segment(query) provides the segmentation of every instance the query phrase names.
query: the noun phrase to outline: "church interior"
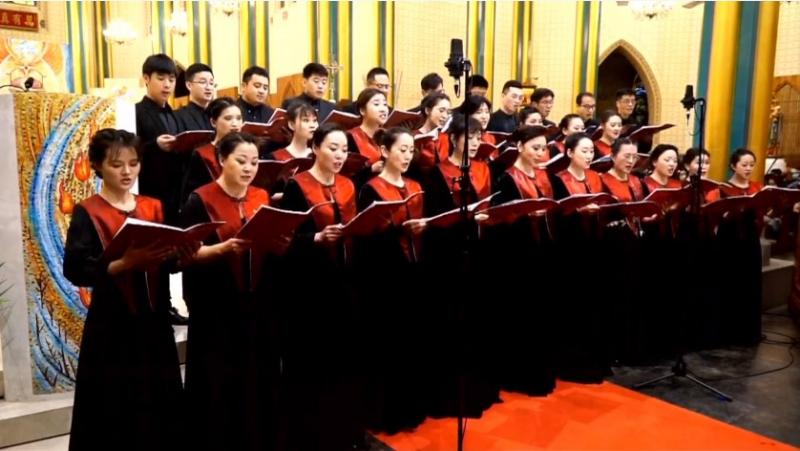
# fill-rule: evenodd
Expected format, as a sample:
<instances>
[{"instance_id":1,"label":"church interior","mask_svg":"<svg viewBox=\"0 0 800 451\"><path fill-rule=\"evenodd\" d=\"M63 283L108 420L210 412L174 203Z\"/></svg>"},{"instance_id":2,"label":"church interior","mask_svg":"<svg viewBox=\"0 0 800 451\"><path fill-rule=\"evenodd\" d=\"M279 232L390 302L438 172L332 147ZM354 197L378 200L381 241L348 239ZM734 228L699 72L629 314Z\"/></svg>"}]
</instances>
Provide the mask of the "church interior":
<instances>
[{"instance_id":1,"label":"church interior","mask_svg":"<svg viewBox=\"0 0 800 451\"><path fill-rule=\"evenodd\" d=\"M693 248L676 238L674 248L647 241L648 220L623 218L643 244L631 245L612 233L591 240L572 223L556 222L556 245L532 244L551 260L533 267L560 274L557 279L542 280L539 273L510 270L516 257L487 248L487 255L510 260L483 266L467 283L512 284L549 308L518 310L532 318L513 318L512 288L481 288L477 299L496 301L505 308L485 314L468 311L466 325L446 323L447 331L464 331L468 338L448 336L428 320L424 338L412 338L429 360L414 362L411 344L393 356L357 363L369 373L382 364L382 383L400 383L430 366L470 366L448 355L464 341L471 351L457 354L492 368L495 358L530 359L522 339L572 343L574 336L591 337L597 322L631 323L647 316L673 349L637 359L609 356L609 373L588 382L556 374L546 395L501 387L491 405L466 417L425 412L412 427L384 428L368 424L352 449L393 450L682 449L798 449L800 442L800 257L798 226L800 175L800 1L575 0L561 1L263 0L55 1L0 1L0 322L0 449L45 451L91 449L69 444L83 324L91 304L92 291L65 278L65 243L77 206L102 189L90 147L93 135L105 127L137 132L139 102L151 96L142 66L151 55L166 55L175 65L174 90L161 108L176 112L193 104L193 64L205 64L214 98L242 99L248 67L267 69L265 106L286 113L292 99L308 95L309 62L323 68L327 85L320 99L338 110L367 115L359 94L376 86L372 68L384 68L383 96L390 111L428 110L425 77L436 72L456 119L478 85L448 74L453 39L461 40L472 79L485 78L482 104L516 118L520 110L536 107L542 125L562 134L571 122L566 116L577 112L588 135L590 119L605 134L605 112L616 113L624 126L657 128L634 156L671 144L678 166L675 185L700 190L701 179L679 164L688 149L703 149L712 163L706 177L718 185L735 180L739 148L753 158L752 183L780 190L783 213L751 217L746 238L730 236ZM169 278L173 307L190 325L173 323L176 351L184 373L192 319L182 295L190 290L174 272ZM392 282L413 294L407 312L384 311L404 318L428 316L428 298L434 277ZM747 339L700 340L740 319L727 309L750 294L747 319L755 332ZM406 327L397 319L384 326L374 319L351 329L357 346ZM619 295L626 302L608 308L560 305L562 293L577 290L597 304ZM480 396L468 370L458 378L462 407ZM547 334L525 331L544 328L551 318L538 315L594 316L568 323L572 329L547 324ZM685 253L666 264L646 252ZM555 255L582 245L587 254L573 259ZM302 449L280 443L229 449ZM715 222L730 220L734 207L719 207ZM172 428L181 449L192 429ZM106 449L132 449L127 437L119 437ZM626 350L639 345L639 330L624 337ZM632 114L619 115L621 98L629 95ZM357 387L374 390L371 378L355 377ZM510 112L506 110L511 89L522 92ZM478 232L479 238L507 244L496 234ZM738 267L747 248L751 272ZM509 128L502 143L512 144L518 132ZM323 436L316 449L335 449ZM593 100L590 113L581 112L586 98ZM572 233L577 235L567 244L557 240ZM641 385L666 373L666 380ZM714 306L697 301L714 296ZM677 224L664 220L661 232ZM374 342L366 352L382 353ZM604 326L603 337L617 330Z\"/></svg>"}]
</instances>

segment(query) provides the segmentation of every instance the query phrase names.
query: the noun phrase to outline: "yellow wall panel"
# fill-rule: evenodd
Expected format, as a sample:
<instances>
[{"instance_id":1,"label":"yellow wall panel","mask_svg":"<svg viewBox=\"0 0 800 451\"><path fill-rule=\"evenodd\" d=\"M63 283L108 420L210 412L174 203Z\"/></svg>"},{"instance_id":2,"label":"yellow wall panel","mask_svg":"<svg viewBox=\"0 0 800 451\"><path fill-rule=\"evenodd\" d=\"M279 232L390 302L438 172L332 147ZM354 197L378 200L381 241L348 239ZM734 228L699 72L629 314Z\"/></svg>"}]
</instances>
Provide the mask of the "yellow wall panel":
<instances>
[{"instance_id":1,"label":"yellow wall panel","mask_svg":"<svg viewBox=\"0 0 800 451\"><path fill-rule=\"evenodd\" d=\"M367 72L372 68L378 66L380 61L379 54L380 50L379 29L378 23L379 17L378 2L373 0L355 2L353 10L353 42L354 46L352 67L353 75L352 97L356 98L358 94L365 86Z\"/></svg>"},{"instance_id":2,"label":"yellow wall panel","mask_svg":"<svg viewBox=\"0 0 800 451\"><path fill-rule=\"evenodd\" d=\"M513 20L514 12L513 14L514 7L512 2L496 2L495 18L494 61L494 65L493 78L489 80L492 88L492 99L493 105L499 101L503 84L508 80L514 78L512 71L512 58L516 47L513 41L513 31L516 24Z\"/></svg>"},{"instance_id":3,"label":"yellow wall panel","mask_svg":"<svg viewBox=\"0 0 800 451\"><path fill-rule=\"evenodd\" d=\"M452 99L454 95L454 82L443 65L449 56L451 38L460 38L466 42L466 31L467 9L466 2L452 1L422 3L401 1L395 3L395 83L400 82L397 105L400 108L410 108L419 104L421 97L419 82L424 75L434 71L443 77L445 90ZM463 100L463 93L461 99L453 99L456 104Z\"/></svg>"},{"instance_id":4,"label":"yellow wall panel","mask_svg":"<svg viewBox=\"0 0 800 451\"><path fill-rule=\"evenodd\" d=\"M531 41L528 46L528 57L523 59L529 62L531 82L541 87L547 87L553 90L555 94L555 102L550 119L557 123L563 115L573 111L573 76L575 37L576 8L574 3L534 2L532 16L532 32ZM544 32L544 30L561 30L557 33Z\"/></svg>"},{"instance_id":5,"label":"yellow wall panel","mask_svg":"<svg viewBox=\"0 0 800 451\"><path fill-rule=\"evenodd\" d=\"M269 69L272 82L271 91L276 93L277 85L277 78L294 74L301 73L304 65L311 61L311 51L310 8L304 2L286 2L284 8L279 8L279 2L269 2L269 12L270 22L269 29L270 33L269 50L271 67Z\"/></svg>"},{"instance_id":6,"label":"yellow wall panel","mask_svg":"<svg viewBox=\"0 0 800 451\"><path fill-rule=\"evenodd\" d=\"M787 76L800 74L800 5L781 2L780 6L776 52L775 68L774 72L775 76Z\"/></svg>"},{"instance_id":7,"label":"yellow wall panel","mask_svg":"<svg viewBox=\"0 0 800 451\"><path fill-rule=\"evenodd\" d=\"M214 71L215 80L220 88L239 86L241 78L241 73L247 68L240 65L239 39L240 33L240 22L238 12L228 16L213 8L210 13L211 39L211 66ZM241 5L246 8L246 1Z\"/></svg>"}]
</instances>

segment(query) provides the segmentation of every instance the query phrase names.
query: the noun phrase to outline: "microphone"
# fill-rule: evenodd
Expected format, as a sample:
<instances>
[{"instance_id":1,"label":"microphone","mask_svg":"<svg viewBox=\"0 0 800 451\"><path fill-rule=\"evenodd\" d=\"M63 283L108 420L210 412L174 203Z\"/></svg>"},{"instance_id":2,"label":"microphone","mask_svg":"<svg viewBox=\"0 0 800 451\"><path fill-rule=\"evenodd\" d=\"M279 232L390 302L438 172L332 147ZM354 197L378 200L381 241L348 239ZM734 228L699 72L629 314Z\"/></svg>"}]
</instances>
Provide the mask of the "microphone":
<instances>
[{"instance_id":1,"label":"microphone","mask_svg":"<svg viewBox=\"0 0 800 451\"><path fill-rule=\"evenodd\" d=\"M33 86L35 82L35 80L33 77L29 77L25 80L24 85L24 89L26 92L30 90Z\"/></svg>"},{"instance_id":2,"label":"microphone","mask_svg":"<svg viewBox=\"0 0 800 451\"><path fill-rule=\"evenodd\" d=\"M691 109L695 103L695 99L693 93L693 85L687 85L685 90L685 94L681 102L683 106L687 111Z\"/></svg>"},{"instance_id":3,"label":"microphone","mask_svg":"<svg viewBox=\"0 0 800 451\"><path fill-rule=\"evenodd\" d=\"M448 71L450 76L456 79L456 82L454 86L456 97L460 97L460 79L464 72L464 62L463 41L460 39L451 39L451 49L449 58L444 64Z\"/></svg>"}]
</instances>

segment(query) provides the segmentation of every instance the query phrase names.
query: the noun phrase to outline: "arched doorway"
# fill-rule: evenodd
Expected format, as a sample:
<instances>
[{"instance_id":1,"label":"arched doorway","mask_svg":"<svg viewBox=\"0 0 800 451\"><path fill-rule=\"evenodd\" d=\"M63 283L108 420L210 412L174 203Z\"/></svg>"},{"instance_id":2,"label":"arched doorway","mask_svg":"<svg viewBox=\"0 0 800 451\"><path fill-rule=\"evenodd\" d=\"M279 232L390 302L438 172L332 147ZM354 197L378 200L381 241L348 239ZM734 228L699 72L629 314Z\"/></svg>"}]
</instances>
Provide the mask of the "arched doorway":
<instances>
[{"instance_id":1,"label":"arched doorway","mask_svg":"<svg viewBox=\"0 0 800 451\"><path fill-rule=\"evenodd\" d=\"M637 116L637 122L644 124L650 124L657 123L660 116L660 94L656 83L654 74L645 61L642 55L626 41L621 40L614 43L602 53L598 69L597 96L597 116L607 109L615 109L615 94L618 89L625 88L633 88L637 94L637 104L633 114Z\"/></svg>"}]
</instances>

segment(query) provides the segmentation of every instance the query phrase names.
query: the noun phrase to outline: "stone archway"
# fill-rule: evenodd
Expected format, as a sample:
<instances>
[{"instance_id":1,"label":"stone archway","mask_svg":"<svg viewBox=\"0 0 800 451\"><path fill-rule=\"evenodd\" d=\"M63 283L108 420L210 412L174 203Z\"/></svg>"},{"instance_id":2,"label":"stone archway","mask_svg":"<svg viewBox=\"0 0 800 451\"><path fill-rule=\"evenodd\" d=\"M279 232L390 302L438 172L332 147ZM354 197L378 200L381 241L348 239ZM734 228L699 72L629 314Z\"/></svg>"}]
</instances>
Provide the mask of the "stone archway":
<instances>
[{"instance_id":1,"label":"stone archway","mask_svg":"<svg viewBox=\"0 0 800 451\"><path fill-rule=\"evenodd\" d=\"M649 112L648 117L650 125L660 123L662 96L654 72L641 53L631 44L625 40L618 40L612 44L602 52L598 61L598 78L599 80L600 67L605 60L611 55L617 52L623 56L635 70L638 74L647 91L648 108Z\"/></svg>"}]
</instances>

